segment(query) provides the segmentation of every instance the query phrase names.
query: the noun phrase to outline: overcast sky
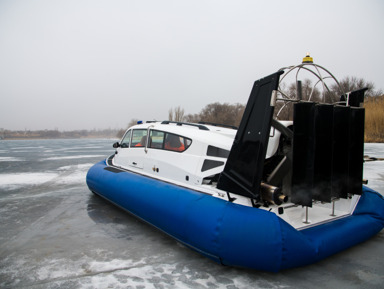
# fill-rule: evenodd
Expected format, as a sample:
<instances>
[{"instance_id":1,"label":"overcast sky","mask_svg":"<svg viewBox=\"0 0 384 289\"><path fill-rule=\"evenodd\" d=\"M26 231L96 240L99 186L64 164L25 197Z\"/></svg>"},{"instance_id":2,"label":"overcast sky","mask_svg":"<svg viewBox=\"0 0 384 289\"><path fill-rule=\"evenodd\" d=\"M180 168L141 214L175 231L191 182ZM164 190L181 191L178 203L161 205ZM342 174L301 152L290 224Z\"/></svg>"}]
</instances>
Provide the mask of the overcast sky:
<instances>
[{"instance_id":1,"label":"overcast sky","mask_svg":"<svg viewBox=\"0 0 384 289\"><path fill-rule=\"evenodd\" d=\"M377 89L384 89L383 69L384 29L384 0L308 1L204 0L88 0L0 0L0 128L15 130L57 129L62 130L110 128L125 128L131 119L154 120L167 120L169 109L179 106L185 109L185 113L197 113L208 104L213 102L246 103L254 81L272 73L283 67L300 63L306 52L310 52L315 62L327 68L339 79L348 76L361 77L374 83Z\"/></svg>"}]
</instances>

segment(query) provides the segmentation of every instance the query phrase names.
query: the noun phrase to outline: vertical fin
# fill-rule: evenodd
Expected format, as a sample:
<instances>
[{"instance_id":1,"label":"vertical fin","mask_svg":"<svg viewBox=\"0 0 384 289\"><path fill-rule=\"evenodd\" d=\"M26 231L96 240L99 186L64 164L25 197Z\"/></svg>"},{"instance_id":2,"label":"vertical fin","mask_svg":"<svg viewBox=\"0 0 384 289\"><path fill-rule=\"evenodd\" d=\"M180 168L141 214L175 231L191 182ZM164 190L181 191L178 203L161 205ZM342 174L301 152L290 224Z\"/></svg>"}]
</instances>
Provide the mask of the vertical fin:
<instances>
[{"instance_id":1,"label":"vertical fin","mask_svg":"<svg viewBox=\"0 0 384 289\"><path fill-rule=\"evenodd\" d=\"M315 160L314 183L313 199L325 202L331 202L332 167L333 153L333 137L332 133L333 129L333 114L334 106L330 104L317 104L315 107Z\"/></svg>"},{"instance_id":2,"label":"vertical fin","mask_svg":"<svg viewBox=\"0 0 384 289\"><path fill-rule=\"evenodd\" d=\"M312 196L314 185L314 174L315 152L315 103L311 102L302 102L294 104L294 117L293 115L294 127L293 132L294 132L292 152L292 182L291 199L293 203L305 206L312 207Z\"/></svg>"},{"instance_id":3,"label":"vertical fin","mask_svg":"<svg viewBox=\"0 0 384 289\"><path fill-rule=\"evenodd\" d=\"M348 194L348 168L349 142L350 120L349 122L350 114L350 107L340 106L335 106L334 109L333 146L333 162L332 169L333 173L332 178L332 197L339 198L347 198Z\"/></svg>"},{"instance_id":4,"label":"vertical fin","mask_svg":"<svg viewBox=\"0 0 384 289\"><path fill-rule=\"evenodd\" d=\"M349 167L348 177L349 175L348 184L349 194L353 194L362 195L363 164L364 146L364 132L365 112L364 108L351 107L350 116L350 125L349 140L350 144L349 149L349 155L348 159Z\"/></svg>"},{"instance_id":5,"label":"vertical fin","mask_svg":"<svg viewBox=\"0 0 384 289\"><path fill-rule=\"evenodd\" d=\"M259 196L260 186L268 143L275 101L276 93L279 81L279 76L284 72L280 71L255 82L252 90L231 150L224 170L220 176L217 186L220 189L249 197L256 198Z\"/></svg>"}]
</instances>

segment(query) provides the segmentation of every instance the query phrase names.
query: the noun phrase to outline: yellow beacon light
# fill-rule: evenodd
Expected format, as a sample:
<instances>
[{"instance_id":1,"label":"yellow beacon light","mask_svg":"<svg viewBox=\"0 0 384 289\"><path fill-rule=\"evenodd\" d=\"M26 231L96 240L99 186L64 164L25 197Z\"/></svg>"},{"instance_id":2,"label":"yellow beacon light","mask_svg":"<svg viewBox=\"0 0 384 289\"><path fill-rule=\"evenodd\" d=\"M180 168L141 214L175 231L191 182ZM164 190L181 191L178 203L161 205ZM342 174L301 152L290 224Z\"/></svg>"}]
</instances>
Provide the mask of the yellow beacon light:
<instances>
[{"instance_id":1,"label":"yellow beacon light","mask_svg":"<svg viewBox=\"0 0 384 289\"><path fill-rule=\"evenodd\" d=\"M309 56L311 55L308 53L307 53L305 58L304 56L302 63L313 63L313 58Z\"/></svg>"}]
</instances>

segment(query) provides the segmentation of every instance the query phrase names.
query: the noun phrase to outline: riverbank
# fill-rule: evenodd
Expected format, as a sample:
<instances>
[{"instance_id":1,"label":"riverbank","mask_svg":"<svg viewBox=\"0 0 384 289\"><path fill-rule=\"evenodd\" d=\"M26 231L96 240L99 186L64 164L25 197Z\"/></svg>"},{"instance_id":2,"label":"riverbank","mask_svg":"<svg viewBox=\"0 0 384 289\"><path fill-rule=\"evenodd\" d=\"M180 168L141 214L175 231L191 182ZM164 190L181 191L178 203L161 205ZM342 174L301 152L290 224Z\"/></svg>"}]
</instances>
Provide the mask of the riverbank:
<instances>
[{"instance_id":1,"label":"riverbank","mask_svg":"<svg viewBox=\"0 0 384 289\"><path fill-rule=\"evenodd\" d=\"M384 141L384 96L373 98L368 99L364 102L365 112L365 142L376 143L383 143Z\"/></svg>"},{"instance_id":2,"label":"riverbank","mask_svg":"<svg viewBox=\"0 0 384 289\"><path fill-rule=\"evenodd\" d=\"M32 131L28 130L22 131L18 131L4 130L0 131L0 140L30 140L37 139L35 140L44 139L81 139L94 138L92 139L101 138L118 138L116 137L120 130L118 129L109 129L99 130L93 129L95 130L78 130L70 131L48 130L44 130Z\"/></svg>"}]
</instances>

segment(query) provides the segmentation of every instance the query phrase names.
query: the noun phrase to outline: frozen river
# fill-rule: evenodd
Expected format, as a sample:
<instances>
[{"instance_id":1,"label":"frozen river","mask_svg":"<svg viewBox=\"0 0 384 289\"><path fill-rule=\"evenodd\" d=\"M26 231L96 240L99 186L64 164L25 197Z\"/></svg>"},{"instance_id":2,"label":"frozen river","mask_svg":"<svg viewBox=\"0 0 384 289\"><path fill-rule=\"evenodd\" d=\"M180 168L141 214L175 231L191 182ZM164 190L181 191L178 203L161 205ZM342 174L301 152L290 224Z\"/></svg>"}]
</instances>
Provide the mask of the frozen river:
<instances>
[{"instance_id":1,"label":"frozen river","mask_svg":"<svg viewBox=\"0 0 384 289\"><path fill-rule=\"evenodd\" d=\"M94 195L88 189L85 182L86 171L94 164L114 152L111 144L116 140L102 140L85 139L81 140L46 140L0 141L0 288L226 288L230 289L241 288L384 288L384 230L368 241L313 265L276 273L269 273L221 266L181 245L171 238ZM370 187L384 194L384 161L372 161L364 164L364 177L369 180ZM365 155L384 158L384 144L365 144Z\"/></svg>"}]
</instances>

